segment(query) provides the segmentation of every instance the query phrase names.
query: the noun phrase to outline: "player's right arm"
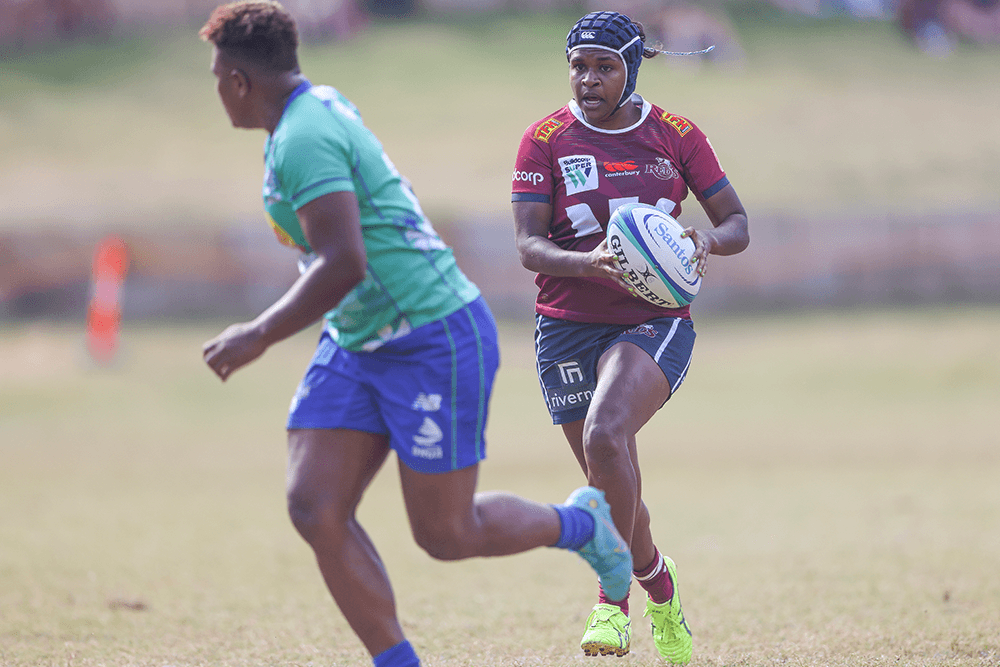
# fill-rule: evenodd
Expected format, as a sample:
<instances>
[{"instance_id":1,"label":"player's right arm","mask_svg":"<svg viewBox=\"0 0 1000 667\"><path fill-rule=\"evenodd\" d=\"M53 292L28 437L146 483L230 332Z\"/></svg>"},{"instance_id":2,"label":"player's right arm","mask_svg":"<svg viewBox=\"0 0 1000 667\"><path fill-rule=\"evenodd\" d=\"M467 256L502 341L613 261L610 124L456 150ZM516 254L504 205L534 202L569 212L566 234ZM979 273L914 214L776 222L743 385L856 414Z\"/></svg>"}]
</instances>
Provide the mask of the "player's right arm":
<instances>
[{"instance_id":1,"label":"player's right arm","mask_svg":"<svg viewBox=\"0 0 1000 667\"><path fill-rule=\"evenodd\" d=\"M538 139L536 130L540 125L536 123L525 132L519 146L512 183L512 208L515 226L515 241L522 266L534 272L550 276L571 277L603 277L621 282L622 272L618 269L613 255L607 248L606 240L588 253L564 249L552 241L549 233L557 203L555 195L556 184L550 136L543 141Z\"/></svg>"},{"instance_id":2,"label":"player's right arm","mask_svg":"<svg viewBox=\"0 0 1000 667\"><path fill-rule=\"evenodd\" d=\"M341 301L366 275L367 257L363 240L357 197L353 191L338 191L322 195L300 207L297 214L303 233L315 256L308 268L283 296L253 321L231 325L203 347L203 359L222 380L263 354L268 347L294 334L318 320Z\"/></svg>"},{"instance_id":3,"label":"player's right arm","mask_svg":"<svg viewBox=\"0 0 1000 667\"><path fill-rule=\"evenodd\" d=\"M367 257L362 234L358 201L354 191L336 191L321 196L303 205L296 213L304 235L315 257L307 269L283 296L255 320L261 336L268 346L289 337L320 319L330 310L336 307L345 296L365 278Z\"/></svg>"},{"instance_id":4,"label":"player's right arm","mask_svg":"<svg viewBox=\"0 0 1000 667\"><path fill-rule=\"evenodd\" d=\"M552 215L552 204L528 201L513 201L512 205L515 228L516 245L521 263L526 268L534 272L552 276L579 277L602 277L621 282L622 271L617 266L614 255L608 250L606 239L590 252L580 252L559 248L548 236Z\"/></svg>"}]
</instances>

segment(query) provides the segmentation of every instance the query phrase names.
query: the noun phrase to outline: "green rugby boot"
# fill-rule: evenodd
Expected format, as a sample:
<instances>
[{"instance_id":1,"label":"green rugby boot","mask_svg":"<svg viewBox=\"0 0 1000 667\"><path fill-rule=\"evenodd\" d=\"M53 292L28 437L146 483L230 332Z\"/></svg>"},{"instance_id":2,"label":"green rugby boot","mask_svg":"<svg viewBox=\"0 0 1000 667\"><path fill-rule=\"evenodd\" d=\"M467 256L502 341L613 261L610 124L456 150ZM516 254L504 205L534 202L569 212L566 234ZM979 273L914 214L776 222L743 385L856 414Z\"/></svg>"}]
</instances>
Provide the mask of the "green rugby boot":
<instances>
[{"instance_id":1,"label":"green rugby boot","mask_svg":"<svg viewBox=\"0 0 1000 667\"><path fill-rule=\"evenodd\" d=\"M651 618L653 639L660 656L668 662L674 664L686 664L691 660L693 643L691 632L686 622L681 605L676 576L676 567L671 558L663 556L673 585L673 596L671 600L658 605L648 598L644 615Z\"/></svg>"},{"instance_id":2,"label":"green rugby boot","mask_svg":"<svg viewBox=\"0 0 1000 667\"><path fill-rule=\"evenodd\" d=\"M615 655L621 657L629 653L630 649L631 630L630 619L615 605L600 603L595 606L587 621L587 626L581 644L584 654L588 656L607 655Z\"/></svg>"},{"instance_id":3,"label":"green rugby boot","mask_svg":"<svg viewBox=\"0 0 1000 667\"><path fill-rule=\"evenodd\" d=\"M617 531L611 517L610 508L603 491L588 486L577 489L568 498L565 505L578 507L592 516L595 525L593 538L576 552L592 566L599 576L602 589L609 599L616 601L622 600L628 595L632 577L632 557L629 547Z\"/></svg>"}]
</instances>

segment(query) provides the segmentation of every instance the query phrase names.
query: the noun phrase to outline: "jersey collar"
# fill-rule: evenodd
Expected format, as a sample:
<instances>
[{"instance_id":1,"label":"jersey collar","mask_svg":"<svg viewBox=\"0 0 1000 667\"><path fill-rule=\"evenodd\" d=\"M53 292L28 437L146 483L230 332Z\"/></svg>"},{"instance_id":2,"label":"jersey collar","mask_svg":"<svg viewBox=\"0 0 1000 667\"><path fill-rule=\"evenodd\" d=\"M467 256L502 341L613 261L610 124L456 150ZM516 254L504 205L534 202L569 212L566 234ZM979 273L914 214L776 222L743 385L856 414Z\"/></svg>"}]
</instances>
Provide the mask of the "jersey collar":
<instances>
[{"instance_id":1,"label":"jersey collar","mask_svg":"<svg viewBox=\"0 0 1000 667\"><path fill-rule=\"evenodd\" d=\"M294 100L307 91L313 86L308 79L304 79L290 94L283 108L282 116Z\"/></svg>"},{"instance_id":2,"label":"jersey collar","mask_svg":"<svg viewBox=\"0 0 1000 667\"><path fill-rule=\"evenodd\" d=\"M280 125L290 105L300 96L312 88L312 84L308 79L304 79L289 95L283 107L281 115L275 127L275 132ZM267 142L269 142L273 132L268 137Z\"/></svg>"},{"instance_id":3,"label":"jersey collar","mask_svg":"<svg viewBox=\"0 0 1000 667\"><path fill-rule=\"evenodd\" d=\"M582 123L587 127L597 132L608 134L618 134L628 132L636 128L644 122L651 110L651 103L645 100L638 93L634 93L629 101L632 103L641 104L641 114L639 120L632 125L624 128L612 130L595 127L587 122L575 99L570 100L568 107L572 114Z\"/></svg>"}]
</instances>

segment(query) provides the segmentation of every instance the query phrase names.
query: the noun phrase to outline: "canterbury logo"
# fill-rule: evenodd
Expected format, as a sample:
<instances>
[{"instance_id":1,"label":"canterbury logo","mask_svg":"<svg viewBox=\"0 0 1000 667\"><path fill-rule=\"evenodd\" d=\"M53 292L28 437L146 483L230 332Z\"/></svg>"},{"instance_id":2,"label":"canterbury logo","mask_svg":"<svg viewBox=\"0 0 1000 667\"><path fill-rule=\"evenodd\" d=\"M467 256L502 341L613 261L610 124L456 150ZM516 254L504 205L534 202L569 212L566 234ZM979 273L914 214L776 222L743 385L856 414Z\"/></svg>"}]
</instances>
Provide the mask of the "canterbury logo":
<instances>
[{"instance_id":1,"label":"canterbury logo","mask_svg":"<svg viewBox=\"0 0 1000 667\"><path fill-rule=\"evenodd\" d=\"M604 167L607 172L617 172L634 171L638 169L638 166L632 161L623 161L621 162L604 162Z\"/></svg>"}]
</instances>

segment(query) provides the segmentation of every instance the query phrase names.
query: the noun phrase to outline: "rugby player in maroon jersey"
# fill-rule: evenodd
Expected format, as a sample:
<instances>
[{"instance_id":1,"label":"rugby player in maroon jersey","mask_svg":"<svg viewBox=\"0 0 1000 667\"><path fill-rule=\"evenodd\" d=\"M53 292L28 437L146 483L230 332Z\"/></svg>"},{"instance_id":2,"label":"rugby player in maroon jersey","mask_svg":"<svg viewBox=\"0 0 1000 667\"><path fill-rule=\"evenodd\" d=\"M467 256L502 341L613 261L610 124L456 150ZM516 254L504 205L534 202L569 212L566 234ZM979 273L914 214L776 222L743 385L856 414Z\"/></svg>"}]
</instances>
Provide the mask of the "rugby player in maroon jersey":
<instances>
[{"instance_id":1,"label":"rugby player in maroon jersey","mask_svg":"<svg viewBox=\"0 0 1000 667\"><path fill-rule=\"evenodd\" d=\"M704 209L714 228L684 230L697 246L693 257L703 275L710 255L731 255L743 251L749 243L747 214L705 134L688 119L661 109L634 93L641 59L665 52L646 47L642 26L621 13L606 11L587 14L569 31L566 48L572 99L567 105L530 126L522 136L513 176L512 205L521 264L537 274L536 325L535 341L540 383L553 422L561 427L590 484L605 491L618 530L631 545L635 577L647 593L646 615L651 617L654 641L661 656L670 663L685 664L691 659L692 637L681 608L673 560L662 555L653 541L638 462L636 434L681 385L689 368L695 336L689 308L664 309L631 294L606 240L606 226L614 209L629 202L652 205L677 218L689 190ZM629 650L631 631L627 599L614 602L600 589L598 602L589 617L581 646L587 655L625 655Z\"/></svg>"}]
</instances>

